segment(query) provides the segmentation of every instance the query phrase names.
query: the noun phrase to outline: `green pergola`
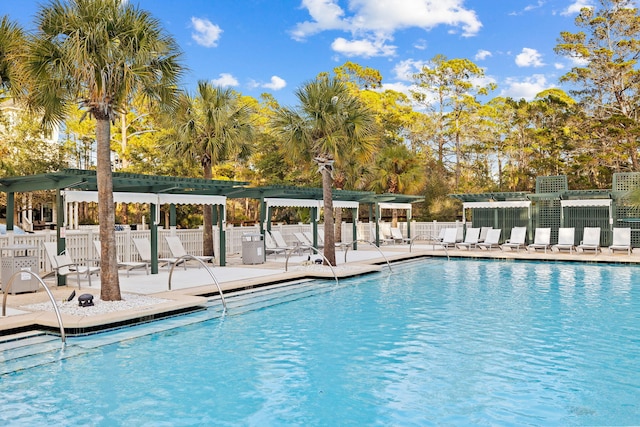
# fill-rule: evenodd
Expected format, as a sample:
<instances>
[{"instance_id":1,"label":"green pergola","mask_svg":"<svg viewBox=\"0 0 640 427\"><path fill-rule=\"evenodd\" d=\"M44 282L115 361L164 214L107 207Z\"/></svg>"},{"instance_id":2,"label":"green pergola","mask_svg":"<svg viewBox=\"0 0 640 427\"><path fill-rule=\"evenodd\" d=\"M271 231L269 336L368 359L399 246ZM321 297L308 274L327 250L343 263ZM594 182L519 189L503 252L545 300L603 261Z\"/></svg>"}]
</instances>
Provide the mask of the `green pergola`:
<instances>
[{"instance_id":1,"label":"green pergola","mask_svg":"<svg viewBox=\"0 0 640 427\"><path fill-rule=\"evenodd\" d=\"M151 219L155 218L163 200L170 204L170 225L176 226L176 211L172 198L180 203L190 203L197 204L200 196L201 201L207 196L226 196L240 187L244 187L247 182L161 176L113 172L113 194L158 194L158 203L150 203ZM97 181L96 172L89 170L65 169L58 172L47 173L28 176L19 176L0 179L0 191L7 193L7 231L14 230L13 213L15 204L15 193L29 192L43 190L56 190L56 205L58 213L56 220L57 230L58 252L65 250L65 241L60 234L63 227L64 216L60 214L64 210L62 192L74 190L97 192ZM220 234L220 253L218 257L222 267L226 264L226 246L224 204L213 204L214 219L219 226ZM151 270L154 275L158 272L158 243L157 222L153 220L150 223L152 260Z\"/></svg>"},{"instance_id":2,"label":"green pergola","mask_svg":"<svg viewBox=\"0 0 640 427\"><path fill-rule=\"evenodd\" d=\"M311 210L312 227L314 239L313 244L317 249L318 215L323 203L323 188L298 187L282 185L267 186L237 189L228 196L235 198L250 198L259 200L260 206L260 233L264 235L265 229L270 232L271 226L272 210L276 207L305 207ZM353 218L357 220L357 212L358 206L362 201L375 195L373 192L341 190L333 189L332 194L334 207L351 209ZM357 221L353 220L353 235L357 235Z\"/></svg>"},{"instance_id":3,"label":"green pergola","mask_svg":"<svg viewBox=\"0 0 640 427\"><path fill-rule=\"evenodd\" d=\"M408 195L392 193L385 193L381 194L373 194L361 200L361 203L369 204L369 222L375 222L375 242L376 246L380 246L380 230L379 223L381 215L381 209L390 209L407 210L407 237L411 238L411 229L410 225L412 208L410 204L424 201L424 197L416 195Z\"/></svg>"}]
</instances>

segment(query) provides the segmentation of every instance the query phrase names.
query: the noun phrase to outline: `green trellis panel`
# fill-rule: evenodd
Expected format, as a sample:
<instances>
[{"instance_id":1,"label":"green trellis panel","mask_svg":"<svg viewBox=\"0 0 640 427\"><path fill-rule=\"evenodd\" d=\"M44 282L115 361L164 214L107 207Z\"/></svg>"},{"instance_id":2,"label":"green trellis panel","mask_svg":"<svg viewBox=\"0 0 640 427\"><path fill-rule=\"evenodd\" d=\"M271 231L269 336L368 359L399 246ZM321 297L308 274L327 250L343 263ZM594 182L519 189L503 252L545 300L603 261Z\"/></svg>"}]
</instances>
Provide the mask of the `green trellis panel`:
<instances>
[{"instance_id":1,"label":"green trellis panel","mask_svg":"<svg viewBox=\"0 0 640 427\"><path fill-rule=\"evenodd\" d=\"M472 215L474 227L480 227L487 226L500 229L502 230L501 237L501 242L508 239L512 228L518 226L529 226L528 208L482 208L480 209L472 209Z\"/></svg>"},{"instance_id":2,"label":"green trellis panel","mask_svg":"<svg viewBox=\"0 0 640 427\"><path fill-rule=\"evenodd\" d=\"M564 208L564 227L575 227L575 234L576 244L579 244L583 238L583 231L584 227L601 227L601 235L600 244L603 246L609 246L612 239L611 227L609 223L609 207L592 206L576 207L569 206Z\"/></svg>"},{"instance_id":3,"label":"green trellis panel","mask_svg":"<svg viewBox=\"0 0 640 427\"><path fill-rule=\"evenodd\" d=\"M640 218L640 209L630 204L625 196L628 192L636 188L640 187L640 173L636 172L628 172L626 173L615 173L613 176L613 182L612 189L614 193L619 195L619 198L614 202L613 207L614 227L628 227L632 229L631 238L631 243L633 247L640 247L640 222L632 222L618 221L625 219L636 219Z\"/></svg>"},{"instance_id":4,"label":"green trellis panel","mask_svg":"<svg viewBox=\"0 0 640 427\"><path fill-rule=\"evenodd\" d=\"M613 177L613 181L612 190L615 192L627 192L631 190L640 186L640 173L636 172L630 172L628 173L615 173Z\"/></svg>"},{"instance_id":5,"label":"green trellis panel","mask_svg":"<svg viewBox=\"0 0 640 427\"><path fill-rule=\"evenodd\" d=\"M533 228L532 233L537 228L551 228L551 243L557 243L558 229L560 227L561 211L560 199L542 199L534 202L532 206L532 226Z\"/></svg>"},{"instance_id":6,"label":"green trellis panel","mask_svg":"<svg viewBox=\"0 0 640 427\"><path fill-rule=\"evenodd\" d=\"M563 192L568 190L568 183L567 178L564 174L559 176L542 176L536 178L536 193L556 193Z\"/></svg>"}]
</instances>

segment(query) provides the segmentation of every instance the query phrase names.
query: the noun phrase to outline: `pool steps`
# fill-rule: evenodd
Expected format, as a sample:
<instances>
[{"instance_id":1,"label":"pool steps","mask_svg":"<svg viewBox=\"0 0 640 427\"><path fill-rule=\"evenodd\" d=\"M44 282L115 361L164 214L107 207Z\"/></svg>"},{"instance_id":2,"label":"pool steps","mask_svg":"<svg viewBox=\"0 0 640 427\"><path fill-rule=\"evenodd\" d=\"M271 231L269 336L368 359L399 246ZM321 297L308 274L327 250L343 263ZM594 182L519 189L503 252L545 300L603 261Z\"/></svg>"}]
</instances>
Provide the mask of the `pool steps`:
<instances>
[{"instance_id":1,"label":"pool steps","mask_svg":"<svg viewBox=\"0 0 640 427\"><path fill-rule=\"evenodd\" d=\"M178 315L142 324L126 326L106 333L97 333L85 336L67 337L67 344L63 347L59 336L41 331L33 331L0 337L0 376L26 369L57 362L69 357L79 356L96 348L144 336L223 317L225 315L237 315L312 296L324 292L329 292L335 289L335 282L331 280L323 281L305 279L252 289L247 289L226 294L227 312L224 313L222 302L218 296L211 296L204 310Z\"/></svg>"}]
</instances>

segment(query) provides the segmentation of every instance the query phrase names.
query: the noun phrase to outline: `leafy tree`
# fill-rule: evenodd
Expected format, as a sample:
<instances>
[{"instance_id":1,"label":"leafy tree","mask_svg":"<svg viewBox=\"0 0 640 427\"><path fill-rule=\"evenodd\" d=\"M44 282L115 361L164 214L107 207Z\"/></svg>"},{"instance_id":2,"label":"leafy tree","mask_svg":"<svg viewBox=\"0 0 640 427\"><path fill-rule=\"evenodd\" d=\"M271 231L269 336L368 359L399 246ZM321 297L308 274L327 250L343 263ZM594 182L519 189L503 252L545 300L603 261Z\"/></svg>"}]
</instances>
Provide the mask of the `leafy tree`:
<instances>
[{"instance_id":1,"label":"leafy tree","mask_svg":"<svg viewBox=\"0 0 640 427\"><path fill-rule=\"evenodd\" d=\"M331 265L336 265L332 191L334 163L338 162L343 155L350 156L355 153L370 152L372 137L375 133L375 123L373 114L349 90L348 86L337 78L322 75L307 83L295 91L300 105L296 108L278 107L274 113L271 127L293 159L316 163L322 176L322 181L325 225L324 230L324 255Z\"/></svg>"},{"instance_id":2,"label":"leafy tree","mask_svg":"<svg viewBox=\"0 0 640 427\"><path fill-rule=\"evenodd\" d=\"M438 163L444 170L445 162L453 156L455 183L457 189L461 175L463 151L463 143L468 139L472 138L469 131L472 127L470 120L480 106L477 97L481 95L486 95L495 88L495 84L480 85L476 84L484 75L483 70L471 61L467 59L448 59L442 55L436 55L427 65L423 66L420 72L414 75L415 83L418 89L411 92L415 100L422 104L433 119L435 124L434 132L435 148Z\"/></svg>"},{"instance_id":3,"label":"leafy tree","mask_svg":"<svg viewBox=\"0 0 640 427\"><path fill-rule=\"evenodd\" d=\"M114 227L115 223L110 144L110 125L123 110L125 102L138 92L149 102L169 107L174 104L177 83L182 70L179 63L180 51L174 39L163 31L159 22L146 12L127 1L119 0L53 0L39 10L36 16L36 31L29 41L25 63L33 89L29 94L30 104L41 109L45 124L61 123L72 107L79 104L96 122L97 172L101 250L101 300L121 300L118 276Z\"/></svg>"},{"instance_id":4,"label":"leafy tree","mask_svg":"<svg viewBox=\"0 0 640 427\"><path fill-rule=\"evenodd\" d=\"M5 15L0 21L0 101L7 97L14 95L20 92L22 87L23 74L21 56L23 52L25 44L25 35L23 30L17 23L13 22Z\"/></svg>"},{"instance_id":5,"label":"leafy tree","mask_svg":"<svg viewBox=\"0 0 640 427\"><path fill-rule=\"evenodd\" d=\"M177 114L173 118L176 140L170 146L170 152L177 153L199 159L205 179L212 179L212 166L224 160L249 156L254 135L254 127L252 121L253 110L248 103L232 90L213 86L209 83L202 81L198 83L197 95L191 96L185 93L180 98ZM203 238L203 254L213 256L213 228L211 207L204 205L203 210L204 233Z\"/></svg>"},{"instance_id":6,"label":"leafy tree","mask_svg":"<svg viewBox=\"0 0 640 427\"><path fill-rule=\"evenodd\" d=\"M640 163L638 157L640 134L638 119L640 100L640 71L638 67L638 60L640 56L640 17L633 0L599 0L599 7L584 7L574 21L580 32L562 32L555 51L560 54L574 59L576 64L569 72L562 76L561 81L573 84L576 88L573 92L580 101L591 120L585 122L592 134L592 140L597 144L601 163L616 171L628 169L638 170Z\"/></svg>"}]
</instances>

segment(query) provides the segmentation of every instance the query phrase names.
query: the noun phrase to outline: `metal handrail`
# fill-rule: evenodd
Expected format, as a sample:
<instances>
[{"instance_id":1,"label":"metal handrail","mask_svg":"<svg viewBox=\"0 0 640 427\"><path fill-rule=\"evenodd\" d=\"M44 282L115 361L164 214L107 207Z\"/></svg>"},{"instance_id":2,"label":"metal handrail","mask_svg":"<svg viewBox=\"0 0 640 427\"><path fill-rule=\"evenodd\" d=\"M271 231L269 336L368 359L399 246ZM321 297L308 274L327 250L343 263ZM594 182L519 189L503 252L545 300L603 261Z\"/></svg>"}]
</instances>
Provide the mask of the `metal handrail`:
<instances>
[{"instance_id":1,"label":"metal handrail","mask_svg":"<svg viewBox=\"0 0 640 427\"><path fill-rule=\"evenodd\" d=\"M352 242L343 244L346 247L345 252L345 264L347 261L347 254L349 247L352 247L356 242L361 243L366 243L376 248L385 260L389 269L391 273L392 269L389 261L380 248L372 242L369 241L364 239L358 239L353 241Z\"/></svg>"},{"instance_id":2,"label":"metal handrail","mask_svg":"<svg viewBox=\"0 0 640 427\"><path fill-rule=\"evenodd\" d=\"M442 246L446 254L448 260L450 260L450 256L449 255L447 246L442 244L442 242L437 242L437 241L433 236L432 234L422 234L412 237L411 239L410 244L410 252L412 252L412 250L413 242L419 238L423 238L425 237L429 238L427 240L432 242L432 244L435 248L436 242L439 243L439 246Z\"/></svg>"},{"instance_id":3,"label":"metal handrail","mask_svg":"<svg viewBox=\"0 0 640 427\"><path fill-rule=\"evenodd\" d=\"M38 280L40 284L44 287L50 299L58 321L59 325L60 332L63 345L66 343L66 336L65 331L63 325L62 318L54 297L50 290L43 280L36 274L31 271L26 270L22 271L16 271L9 279L4 292L2 311L2 316L5 317L6 315L6 305L7 297L9 293L14 280L20 274L27 273Z\"/></svg>"},{"instance_id":4,"label":"metal handrail","mask_svg":"<svg viewBox=\"0 0 640 427\"><path fill-rule=\"evenodd\" d=\"M306 245L300 245L296 247L288 249L286 253L285 268L285 273L288 269L288 261L290 256L292 252L301 249L311 249L315 251L319 255L323 258L326 263L330 268L335 278L336 284L340 284L336 273L333 267L328 260L325 255L316 248L312 246Z\"/></svg>"},{"instance_id":5,"label":"metal handrail","mask_svg":"<svg viewBox=\"0 0 640 427\"><path fill-rule=\"evenodd\" d=\"M171 284L172 274L175 267L179 262L181 260L195 260L199 262L203 266L204 266L207 271L210 275L218 289L224 308L225 313L227 309L226 303L220 284L215 276L212 272L202 260L190 254L186 254L181 256L177 258L175 262L173 262L169 273L168 284L168 290L171 291Z\"/></svg>"}]
</instances>

